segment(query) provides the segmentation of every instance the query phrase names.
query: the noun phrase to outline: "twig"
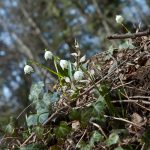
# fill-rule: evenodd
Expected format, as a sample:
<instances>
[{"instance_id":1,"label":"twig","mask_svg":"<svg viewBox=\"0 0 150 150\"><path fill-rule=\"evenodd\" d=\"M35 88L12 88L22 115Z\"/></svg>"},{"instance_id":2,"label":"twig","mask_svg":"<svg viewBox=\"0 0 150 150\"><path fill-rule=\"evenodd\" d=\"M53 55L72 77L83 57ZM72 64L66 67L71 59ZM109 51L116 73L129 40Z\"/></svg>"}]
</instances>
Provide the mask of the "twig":
<instances>
[{"instance_id":1,"label":"twig","mask_svg":"<svg viewBox=\"0 0 150 150\"><path fill-rule=\"evenodd\" d=\"M101 126L95 123L90 121L91 124L99 129L106 139L107 139L107 137L105 133L101 127Z\"/></svg>"},{"instance_id":2,"label":"twig","mask_svg":"<svg viewBox=\"0 0 150 150\"><path fill-rule=\"evenodd\" d=\"M85 135L87 131L87 128L86 128L83 134L76 145L76 148L81 141Z\"/></svg>"},{"instance_id":3,"label":"twig","mask_svg":"<svg viewBox=\"0 0 150 150\"><path fill-rule=\"evenodd\" d=\"M147 30L142 32L134 33L120 34L116 34L108 36L107 39L111 40L114 39L120 39L133 38L144 36L146 36L150 35L150 29Z\"/></svg>"},{"instance_id":4,"label":"twig","mask_svg":"<svg viewBox=\"0 0 150 150\"><path fill-rule=\"evenodd\" d=\"M129 99L127 100L115 100L110 102L115 103L123 103L121 102L125 103L129 103L127 102L132 103L136 103L140 102L144 104L150 105L150 102L143 100L133 100Z\"/></svg>"},{"instance_id":5,"label":"twig","mask_svg":"<svg viewBox=\"0 0 150 150\"><path fill-rule=\"evenodd\" d=\"M30 103L26 108L24 108L22 112L18 115L17 119L19 119L22 114L34 103Z\"/></svg>"},{"instance_id":6,"label":"twig","mask_svg":"<svg viewBox=\"0 0 150 150\"><path fill-rule=\"evenodd\" d=\"M147 108L143 106L138 103L134 103L137 105L146 110L150 112L150 109Z\"/></svg>"},{"instance_id":7,"label":"twig","mask_svg":"<svg viewBox=\"0 0 150 150\"><path fill-rule=\"evenodd\" d=\"M144 128L136 124L135 123L125 119L111 116L104 115L105 118L108 118L121 121L131 124L139 128Z\"/></svg>"}]
</instances>

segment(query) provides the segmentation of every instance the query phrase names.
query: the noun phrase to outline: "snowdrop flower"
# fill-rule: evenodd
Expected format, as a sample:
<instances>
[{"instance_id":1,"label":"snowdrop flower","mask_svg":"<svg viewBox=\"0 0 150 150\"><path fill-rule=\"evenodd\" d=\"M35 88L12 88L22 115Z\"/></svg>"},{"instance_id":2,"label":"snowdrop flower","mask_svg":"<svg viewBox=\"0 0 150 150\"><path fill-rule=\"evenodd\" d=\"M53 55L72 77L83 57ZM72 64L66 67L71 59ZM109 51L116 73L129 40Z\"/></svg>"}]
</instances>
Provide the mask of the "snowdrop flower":
<instances>
[{"instance_id":1,"label":"snowdrop flower","mask_svg":"<svg viewBox=\"0 0 150 150\"><path fill-rule=\"evenodd\" d=\"M31 74L29 73L34 72L32 67L28 65L25 65L24 70L25 75L26 74Z\"/></svg>"},{"instance_id":2,"label":"snowdrop flower","mask_svg":"<svg viewBox=\"0 0 150 150\"><path fill-rule=\"evenodd\" d=\"M118 24L122 24L122 23L124 19L121 15L116 15L116 21Z\"/></svg>"},{"instance_id":3,"label":"snowdrop flower","mask_svg":"<svg viewBox=\"0 0 150 150\"><path fill-rule=\"evenodd\" d=\"M82 79L84 75L82 71L76 71L74 74L74 79L78 81L81 80L82 80Z\"/></svg>"},{"instance_id":4,"label":"snowdrop flower","mask_svg":"<svg viewBox=\"0 0 150 150\"><path fill-rule=\"evenodd\" d=\"M75 38L75 48L78 49L80 47L79 44Z\"/></svg>"},{"instance_id":5,"label":"snowdrop flower","mask_svg":"<svg viewBox=\"0 0 150 150\"><path fill-rule=\"evenodd\" d=\"M65 79L65 82L70 83L70 78L68 77L63 78Z\"/></svg>"},{"instance_id":6,"label":"snowdrop flower","mask_svg":"<svg viewBox=\"0 0 150 150\"><path fill-rule=\"evenodd\" d=\"M51 51L45 51L45 52L44 56L45 60L52 59L53 54L52 53Z\"/></svg>"},{"instance_id":7,"label":"snowdrop flower","mask_svg":"<svg viewBox=\"0 0 150 150\"><path fill-rule=\"evenodd\" d=\"M85 54L82 58L81 56L80 63L81 63L85 61L86 57Z\"/></svg>"},{"instance_id":8,"label":"snowdrop flower","mask_svg":"<svg viewBox=\"0 0 150 150\"><path fill-rule=\"evenodd\" d=\"M68 61L64 60L60 60L60 65L63 70L66 68L67 70L68 65Z\"/></svg>"},{"instance_id":9,"label":"snowdrop flower","mask_svg":"<svg viewBox=\"0 0 150 150\"><path fill-rule=\"evenodd\" d=\"M73 63L74 67L77 67L77 62L75 62Z\"/></svg>"},{"instance_id":10,"label":"snowdrop flower","mask_svg":"<svg viewBox=\"0 0 150 150\"><path fill-rule=\"evenodd\" d=\"M92 77L95 73L95 72L92 68L92 70L90 70L90 74Z\"/></svg>"},{"instance_id":11,"label":"snowdrop flower","mask_svg":"<svg viewBox=\"0 0 150 150\"><path fill-rule=\"evenodd\" d=\"M77 57L79 55L76 53L71 53L72 56Z\"/></svg>"}]
</instances>

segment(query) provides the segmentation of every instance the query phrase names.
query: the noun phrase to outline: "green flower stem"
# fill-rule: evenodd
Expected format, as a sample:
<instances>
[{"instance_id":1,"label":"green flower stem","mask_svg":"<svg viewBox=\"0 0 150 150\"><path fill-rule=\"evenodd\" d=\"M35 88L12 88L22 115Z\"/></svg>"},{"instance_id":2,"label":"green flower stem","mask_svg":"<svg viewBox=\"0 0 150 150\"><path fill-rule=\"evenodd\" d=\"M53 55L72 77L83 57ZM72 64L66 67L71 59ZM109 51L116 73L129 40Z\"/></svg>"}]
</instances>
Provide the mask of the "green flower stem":
<instances>
[{"instance_id":1,"label":"green flower stem","mask_svg":"<svg viewBox=\"0 0 150 150\"><path fill-rule=\"evenodd\" d=\"M47 67L46 67L43 65L36 62L32 60L29 60L28 63L34 64L50 72L51 73L52 73L60 78L62 78L64 77L60 74L52 70Z\"/></svg>"},{"instance_id":2,"label":"green flower stem","mask_svg":"<svg viewBox=\"0 0 150 150\"><path fill-rule=\"evenodd\" d=\"M59 74L58 68L57 65L57 61L58 59L55 55L54 58L54 64L57 74ZM61 77L58 76L60 83L61 85Z\"/></svg>"},{"instance_id":3,"label":"green flower stem","mask_svg":"<svg viewBox=\"0 0 150 150\"><path fill-rule=\"evenodd\" d=\"M121 24L125 29L128 33L130 32L127 28L122 22Z\"/></svg>"}]
</instances>

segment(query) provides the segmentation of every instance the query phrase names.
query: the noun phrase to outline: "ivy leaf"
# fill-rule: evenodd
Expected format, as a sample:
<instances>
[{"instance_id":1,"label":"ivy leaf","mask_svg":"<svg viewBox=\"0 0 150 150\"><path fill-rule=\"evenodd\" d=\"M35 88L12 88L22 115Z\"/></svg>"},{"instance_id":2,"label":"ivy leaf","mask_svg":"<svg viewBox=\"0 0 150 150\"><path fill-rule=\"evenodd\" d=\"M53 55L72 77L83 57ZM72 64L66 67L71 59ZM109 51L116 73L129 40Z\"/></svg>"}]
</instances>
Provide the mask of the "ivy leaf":
<instances>
[{"instance_id":1,"label":"ivy leaf","mask_svg":"<svg viewBox=\"0 0 150 150\"><path fill-rule=\"evenodd\" d=\"M44 93L43 86L44 88L44 83L42 82L38 82L40 83L34 84L32 85L30 91L29 100L31 101L35 101L39 100L42 96L43 91Z\"/></svg>"},{"instance_id":2,"label":"ivy leaf","mask_svg":"<svg viewBox=\"0 0 150 150\"><path fill-rule=\"evenodd\" d=\"M119 147L118 147L113 150L125 150L123 148Z\"/></svg>"},{"instance_id":3,"label":"ivy leaf","mask_svg":"<svg viewBox=\"0 0 150 150\"><path fill-rule=\"evenodd\" d=\"M119 138L118 134L114 133L111 133L109 136L109 137L106 141L107 146L109 146L117 143L119 139Z\"/></svg>"},{"instance_id":4,"label":"ivy leaf","mask_svg":"<svg viewBox=\"0 0 150 150\"><path fill-rule=\"evenodd\" d=\"M36 101L36 106L37 114L41 115L40 114L42 113L50 111L49 110L47 105L42 101L38 101L37 103Z\"/></svg>"},{"instance_id":5,"label":"ivy leaf","mask_svg":"<svg viewBox=\"0 0 150 150\"><path fill-rule=\"evenodd\" d=\"M13 125L10 123L6 126L5 130L5 134L6 132L7 134L12 135L13 134L15 129Z\"/></svg>"},{"instance_id":6,"label":"ivy leaf","mask_svg":"<svg viewBox=\"0 0 150 150\"><path fill-rule=\"evenodd\" d=\"M59 99L59 94L56 92L54 92L54 93L50 95L50 100L52 104L58 101Z\"/></svg>"},{"instance_id":7,"label":"ivy leaf","mask_svg":"<svg viewBox=\"0 0 150 150\"><path fill-rule=\"evenodd\" d=\"M28 115L30 116L26 117L27 126L29 127L33 125L37 125L38 123L38 115L36 114L32 114L34 115Z\"/></svg>"},{"instance_id":8,"label":"ivy leaf","mask_svg":"<svg viewBox=\"0 0 150 150\"><path fill-rule=\"evenodd\" d=\"M90 113L94 110L93 109L92 107L89 107L85 109L82 109L81 114L81 124L84 126L86 126L92 116L92 113Z\"/></svg>"},{"instance_id":9,"label":"ivy leaf","mask_svg":"<svg viewBox=\"0 0 150 150\"><path fill-rule=\"evenodd\" d=\"M75 109L72 109L69 115L70 120L79 120L80 118L80 111Z\"/></svg>"},{"instance_id":10,"label":"ivy leaf","mask_svg":"<svg viewBox=\"0 0 150 150\"><path fill-rule=\"evenodd\" d=\"M36 134L38 138L42 139L44 131L44 128L40 126L36 126L38 127L35 127L35 134Z\"/></svg>"},{"instance_id":11,"label":"ivy leaf","mask_svg":"<svg viewBox=\"0 0 150 150\"><path fill-rule=\"evenodd\" d=\"M59 127L55 128L54 131L55 135L60 138L64 138L65 137L70 133L71 129L67 124L66 122L61 122Z\"/></svg>"},{"instance_id":12,"label":"ivy leaf","mask_svg":"<svg viewBox=\"0 0 150 150\"><path fill-rule=\"evenodd\" d=\"M45 113L40 114L38 120L41 124L47 120L49 115L49 113L47 112L43 112Z\"/></svg>"},{"instance_id":13,"label":"ivy leaf","mask_svg":"<svg viewBox=\"0 0 150 150\"><path fill-rule=\"evenodd\" d=\"M92 148L90 144L87 144L83 141L81 141L76 147L80 149L81 150L92 150Z\"/></svg>"},{"instance_id":14,"label":"ivy leaf","mask_svg":"<svg viewBox=\"0 0 150 150\"><path fill-rule=\"evenodd\" d=\"M45 149L45 146L41 144L30 144L24 147L22 147L18 150L38 150Z\"/></svg>"},{"instance_id":15,"label":"ivy leaf","mask_svg":"<svg viewBox=\"0 0 150 150\"><path fill-rule=\"evenodd\" d=\"M90 143L91 147L93 147L95 142L98 142L102 140L103 138L103 136L97 131L93 131L93 133L90 139Z\"/></svg>"},{"instance_id":16,"label":"ivy leaf","mask_svg":"<svg viewBox=\"0 0 150 150\"><path fill-rule=\"evenodd\" d=\"M93 113L94 115L98 115L103 114L104 108L105 108L105 104L104 101L98 101L100 100L96 101L92 106L93 106Z\"/></svg>"}]
</instances>

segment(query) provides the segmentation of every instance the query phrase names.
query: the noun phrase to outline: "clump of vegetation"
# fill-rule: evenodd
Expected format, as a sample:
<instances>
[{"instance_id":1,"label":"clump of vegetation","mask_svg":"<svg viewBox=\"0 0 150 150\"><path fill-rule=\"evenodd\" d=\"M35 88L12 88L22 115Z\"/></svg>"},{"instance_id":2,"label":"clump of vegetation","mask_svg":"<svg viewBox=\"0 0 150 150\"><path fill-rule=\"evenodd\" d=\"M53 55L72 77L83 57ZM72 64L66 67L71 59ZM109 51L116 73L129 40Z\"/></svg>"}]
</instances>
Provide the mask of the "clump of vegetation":
<instances>
[{"instance_id":1,"label":"clump of vegetation","mask_svg":"<svg viewBox=\"0 0 150 150\"><path fill-rule=\"evenodd\" d=\"M118 48L110 46L108 51L103 52L88 59L81 54L79 43L75 40L74 48L75 52L71 54L74 58L74 62L63 60L46 50L44 57L47 61L53 62L55 67L55 71L32 60L29 60L23 71L28 74L34 71L32 65L36 65L46 70L57 77L58 81L52 91L45 90L45 84L41 82L32 85L29 97L31 104L21 112L17 119L12 118L10 122L4 129L5 134L1 141L1 149L11 149L30 150L34 149L39 150L43 149L56 150L65 149L69 150L73 149L90 150L96 150L100 149L109 150L124 150L143 149L147 150L150 146L150 109L146 106L150 105L149 99L150 95L149 77L150 69L149 65L150 55L150 44L149 31L132 34L128 33L123 35L115 35L108 38L132 38L124 41ZM120 16L116 16L116 21L125 27L122 23L124 19ZM25 122L20 124L20 120L23 115L25 115Z\"/></svg>"}]
</instances>

